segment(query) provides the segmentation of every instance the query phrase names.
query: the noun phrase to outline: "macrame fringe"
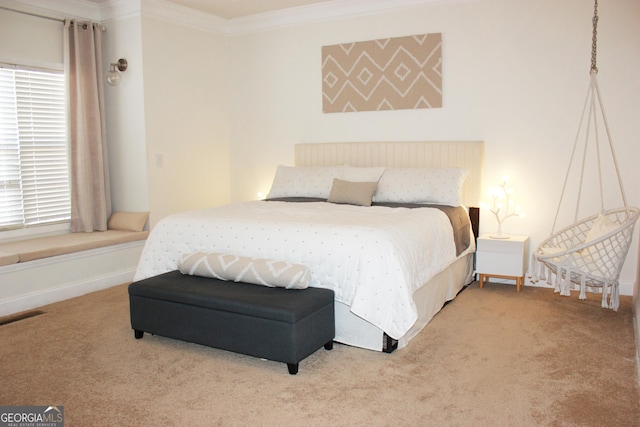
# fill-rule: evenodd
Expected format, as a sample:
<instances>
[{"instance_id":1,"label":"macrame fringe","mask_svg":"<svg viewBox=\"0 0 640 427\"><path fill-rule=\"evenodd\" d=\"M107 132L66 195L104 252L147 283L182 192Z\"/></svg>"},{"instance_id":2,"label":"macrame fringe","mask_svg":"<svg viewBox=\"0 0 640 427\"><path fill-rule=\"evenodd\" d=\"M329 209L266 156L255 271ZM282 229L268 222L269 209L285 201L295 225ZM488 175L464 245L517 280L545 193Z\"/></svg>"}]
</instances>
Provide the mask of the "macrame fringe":
<instances>
[{"instance_id":1,"label":"macrame fringe","mask_svg":"<svg viewBox=\"0 0 640 427\"><path fill-rule=\"evenodd\" d=\"M611 283L604 283L601 285L591 283L587 284L588 277L584 274L579 273L572 273L571 268L564 268L557 265L555 273L546 263L539 261L535 256L531 261L533 267L530 271L529 277L533 283L543 280L549 285L554 288L554 293L558 293L563 296L570 296L573 286L579 286L579 300L586 300L586 292L595 294L602 293L601 300L601 307L617 311L619 307L619 285L617 282ZM571 278L578 276L580 277L580 283L573 283Z\"/></svg>"},{"instance_id":2,"label":"macrame fringe","mask_svg":"<svg viewBox=\"0 0 640 427\"><path fill-rule=\"evenodd\" d=\"M531 278L531 281L535 283L535 282L539 281L541 265L535 258L535 256L532 256L530 260L530 265L532 266L529 277Z\"/></svg>"},{"instance_id":3,"label":"macrame fringe","mask_svg":"<svg viewBox=\"0 0 640 427\"><path fill-rule=\"evenodd\" d=\"M582 275L581 279L580 288L580 292L579 299L581 300L585 300L586 298L586 276L584 275Z\"/></svg>"},{"instance_id":4,"label":"macrame fringe","mask_svg":"<svg viewBox=\"0 0 640 427\"><path fill-rule=\"evenodd\" d=\"M611 285L611 290L610 303L609 308L615 311L617 311L619 307L619 283L615 283Z\"/></svg>"},{"instance_id":5,"label":"macrame fringe","mask_svg":"<svg viewBox=\"0 0 640 427\"><path fill-rule=\"evenodd\" d=\"M564 277L562 277L562 291L560 294L564 296L570 296L571 285L570 276L571 272L567 269L566 268ZM559 270L560 274L561 270Z\"/></svg>"},{"instance_id":6,"label":"macrame fringe","mask_svg":"<svg viewBox=\"0 0 640 427\"><path fill-rule=\"evenodd\" d=\"M603 284L602 291L602 298L601 307L604 308L609 308L609 305L607 301L608 288L607 284Z\"/></svg>"}]
</instances>

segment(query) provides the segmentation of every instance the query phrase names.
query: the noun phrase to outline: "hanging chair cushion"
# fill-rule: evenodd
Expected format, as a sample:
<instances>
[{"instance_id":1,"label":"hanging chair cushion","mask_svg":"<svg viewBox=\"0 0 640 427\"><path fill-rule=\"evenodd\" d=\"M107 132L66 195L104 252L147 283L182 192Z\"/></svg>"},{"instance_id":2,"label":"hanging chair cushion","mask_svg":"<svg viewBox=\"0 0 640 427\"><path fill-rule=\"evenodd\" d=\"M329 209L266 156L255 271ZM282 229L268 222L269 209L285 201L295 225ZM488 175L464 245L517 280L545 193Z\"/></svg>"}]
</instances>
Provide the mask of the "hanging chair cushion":
<instances>
[{"instance_id":1,"label":"hanging chair cushion","mask_svg":"<svg viewBox=\"0 0 640 427\"><path fill-rule=\"evenodd\" d=\"M557 263L561 263L562 257L567 255L567 248L553 247L542 247L542 246L538 248L538 253L544 257L549 257L548 260ZM559 254L559 256L554 256Z\"/></svg>"},{"instance_id":2,"label":"hanging chair cushion","mask_svg":"<svg viewBox=\"0 0 640 427\"><path fill-rule=\"evenodd\" d=\"M587 233L583 241L578 244L582 245L586 245L603 237L609 234L617 231L620 226L617 222L611 220L606 216L600 213ZM570 251L570 248L552 247L540 247L540 253L544 256L555 255L566 251ZM581 255L584 257L590 257L592 261L600 257L597 250L591 251L589 247L582 250ZM557 260L559 258L555 257L553 258Z\"/></svg>"},{"instance_id":3,"label":"hanging chair cushion","mask_svg":"<svg viewBox=\"0 0 640 427\"><path fill-rule=\"evenodd\" d=\"M568 249L563 248L553 247L540 247L539 249L541 254L544 256L553 255L566 251Z\"/></svg>"},{"instance_id":4,"label":"hanging chair cushion","mask_svg":"<svg viewBox=\"0 0 640 427\"><path fill-rule=\"evenodd\" d=\"M586 236L584 242L586 244L602 237L617 230L621 225L611 220L604 215L603 214L599 214L592 227Z\"/></svg>"}]
</instances>

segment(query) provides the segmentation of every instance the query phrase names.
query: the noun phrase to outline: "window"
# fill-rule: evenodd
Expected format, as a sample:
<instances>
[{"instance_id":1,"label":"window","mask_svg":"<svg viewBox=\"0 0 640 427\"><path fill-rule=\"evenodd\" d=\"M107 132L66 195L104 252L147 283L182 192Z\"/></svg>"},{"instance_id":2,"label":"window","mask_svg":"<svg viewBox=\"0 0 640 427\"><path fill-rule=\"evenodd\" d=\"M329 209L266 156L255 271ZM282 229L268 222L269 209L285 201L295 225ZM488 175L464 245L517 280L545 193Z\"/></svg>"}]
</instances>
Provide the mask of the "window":
<instances>
[{"instance_id":1,"label":"window","mask_svg":"<svg viewBox=\"0 0 640 427\"><path fill-rule=\"evenodd\" d=\"M0 230L49 224L70 220L70 191L66 126L65 81L63 72L54 70L34 70L0 67Z\"/></svg>"}]
</instances>

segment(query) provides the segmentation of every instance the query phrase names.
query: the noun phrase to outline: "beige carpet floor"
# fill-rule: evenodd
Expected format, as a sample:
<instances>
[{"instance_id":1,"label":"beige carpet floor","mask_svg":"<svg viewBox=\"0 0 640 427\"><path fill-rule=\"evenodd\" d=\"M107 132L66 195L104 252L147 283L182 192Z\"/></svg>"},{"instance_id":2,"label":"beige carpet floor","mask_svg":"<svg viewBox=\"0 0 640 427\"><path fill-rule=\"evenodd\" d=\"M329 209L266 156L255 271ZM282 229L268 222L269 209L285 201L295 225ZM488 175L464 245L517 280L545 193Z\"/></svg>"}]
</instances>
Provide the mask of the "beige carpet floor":
<instances>
[{"instance_id":1,"label":"beige carpet floor","mask_svg":"<svg viewBox=\"0 0 640 427\"><path fill-rule=\"evenodd\" d=\"M526 287L519 295L513 286L491 283L480 290L475 283L447 305L407 347L389 355L337 344L332 351L320 350L301 362L297 376L288 375L286 365L146 334L142 340L135 340L129 324L127 287L123 285L41 308L45 314L0 326L0 405L64 405L65 426L317 426L321 425L394 426L640 426L640 403L630 297L623 297L619 312L601 309L598 296L580 302L576 296L562 297L547 289Z\"/></svg>"}]
</instances>

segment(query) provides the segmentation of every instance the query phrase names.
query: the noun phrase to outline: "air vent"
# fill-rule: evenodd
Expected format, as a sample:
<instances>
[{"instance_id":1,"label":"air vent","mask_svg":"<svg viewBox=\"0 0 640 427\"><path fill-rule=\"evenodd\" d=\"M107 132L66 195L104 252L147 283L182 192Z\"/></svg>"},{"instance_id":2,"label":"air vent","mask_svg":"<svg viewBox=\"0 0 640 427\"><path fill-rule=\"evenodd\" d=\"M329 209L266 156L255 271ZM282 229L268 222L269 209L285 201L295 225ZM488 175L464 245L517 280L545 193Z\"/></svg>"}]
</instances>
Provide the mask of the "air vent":
<instances>
[{"instance_id":1,"label":"air vent","mask_svg":"<svg viewBox=\"0 0 640 427\"><path fill-rule=\"evenodd\" d=\"M38 310L29 311L20 313L0 318L0 326L15 322L40 315L45 313L44 311Z\"/></svg>"}]
</instances>

